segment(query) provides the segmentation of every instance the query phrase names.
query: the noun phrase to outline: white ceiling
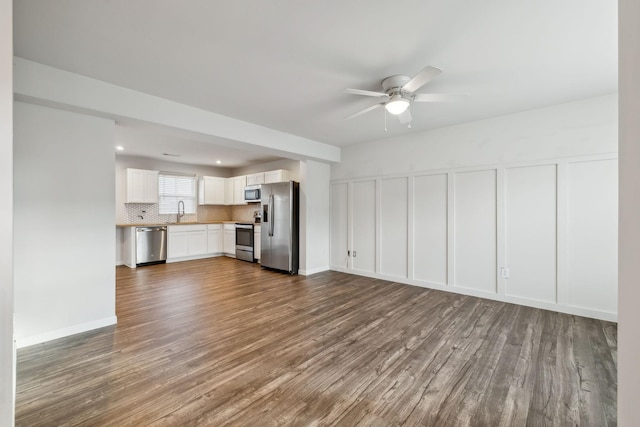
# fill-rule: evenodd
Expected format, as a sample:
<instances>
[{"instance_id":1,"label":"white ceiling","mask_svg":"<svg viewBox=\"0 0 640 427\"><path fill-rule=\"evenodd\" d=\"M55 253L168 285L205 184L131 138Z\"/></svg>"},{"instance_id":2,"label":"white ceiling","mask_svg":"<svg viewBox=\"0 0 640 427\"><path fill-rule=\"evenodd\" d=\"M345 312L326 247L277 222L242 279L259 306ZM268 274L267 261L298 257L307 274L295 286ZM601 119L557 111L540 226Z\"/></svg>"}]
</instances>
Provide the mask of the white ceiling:
<instances>
[{"instance_id":1,"label":"white ceiling","mask_svg":"<svg viewBox=\"0 0 640 427\"><path fill-rule=\"evenodd\" d=\"M617 90L617 1L592 0L521 1L505 0L478 1L458 0L332 0L311 2L295 0L250 0L222 2L205 0L73 0L59 1L23 0L14 2L14 43L16 56L314 140L340 146L429 129L611 93ZM444 69L443 74L425 86L420 92L471 92L468 101L445 104L413 104L413 126L411 130L390 119L385 133L383 109L346 121L345 116L376 103L376 99L345 94L344 88L379 90L380 80L394 74L413 75L428 64ZM164 153L187 147L191 154L205 147L187 135L174 139L169 133L156 129L155 140L161 139ZM133 145L142 138L143 128L118 130ZM252 153L238 151L240 158ZM254 152L253 162L263 154Z\"/></svg>"},{"instance_id":2,"label":"white ceiling","mask_svg":"<svg viewBox=\"0 0 640 427\"><path fill-rule=\"evenodd\" d=\"M229 168L236 168L273 161L282 157L275 157L267 151L261 151L255 148L244 147L234 141L208 136L189 133L185 131L147 124L132 122L116 124L115 145L124 147L124 151L115 153L126 155L146 157L165 161L198 165L204 165ZM216 163L219 159L220 164Z\"/></svg>"}]
</instances>

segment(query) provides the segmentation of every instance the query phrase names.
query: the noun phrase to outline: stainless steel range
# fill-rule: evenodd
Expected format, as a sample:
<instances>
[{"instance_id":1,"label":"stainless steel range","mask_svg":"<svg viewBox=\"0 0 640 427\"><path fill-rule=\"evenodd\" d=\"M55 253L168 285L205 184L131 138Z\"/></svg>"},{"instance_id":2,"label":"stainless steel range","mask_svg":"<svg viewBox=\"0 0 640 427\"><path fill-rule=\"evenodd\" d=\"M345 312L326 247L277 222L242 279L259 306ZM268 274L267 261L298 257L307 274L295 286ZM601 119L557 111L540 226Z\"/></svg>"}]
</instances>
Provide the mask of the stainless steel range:
<instances>
[{"instance_id":1,"label":"stainless steel range","mask_svg":"<svg viewBox=\"0 0 640 427\"><path fill-rule=\"evenodd\" d=\"M254 251L254 227L253 223L236 223L236 227L235 231L236 237L236 259L238 259L250 262L255 262Z\"/></svg>"}]
</instances>

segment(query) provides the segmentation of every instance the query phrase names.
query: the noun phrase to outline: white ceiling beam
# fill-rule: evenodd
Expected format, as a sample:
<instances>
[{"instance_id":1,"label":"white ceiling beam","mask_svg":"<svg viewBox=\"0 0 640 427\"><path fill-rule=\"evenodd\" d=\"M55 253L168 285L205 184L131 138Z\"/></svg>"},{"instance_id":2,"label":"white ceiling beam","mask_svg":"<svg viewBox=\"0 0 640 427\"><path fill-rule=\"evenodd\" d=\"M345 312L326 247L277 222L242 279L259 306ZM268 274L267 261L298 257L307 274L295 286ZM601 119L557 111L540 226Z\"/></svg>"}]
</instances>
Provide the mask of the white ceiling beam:
<instances>
[{"instance_id":1,"label":"white ceiling beam","mask_svg":"<svg viewBox=\"0 0 640 427\"><path fill-rule=\"evenodd\" d=\"M14 93L18 99L104 116L116 119L131 119L171 127L201 134L235 141L245 146L253 146L263 151L267 150L279 156L300 159L311 159L328 162L340 162L340 148L335 146L286 133L147 94L41 64L14 56Z\"/></svg>"}]
</instances>

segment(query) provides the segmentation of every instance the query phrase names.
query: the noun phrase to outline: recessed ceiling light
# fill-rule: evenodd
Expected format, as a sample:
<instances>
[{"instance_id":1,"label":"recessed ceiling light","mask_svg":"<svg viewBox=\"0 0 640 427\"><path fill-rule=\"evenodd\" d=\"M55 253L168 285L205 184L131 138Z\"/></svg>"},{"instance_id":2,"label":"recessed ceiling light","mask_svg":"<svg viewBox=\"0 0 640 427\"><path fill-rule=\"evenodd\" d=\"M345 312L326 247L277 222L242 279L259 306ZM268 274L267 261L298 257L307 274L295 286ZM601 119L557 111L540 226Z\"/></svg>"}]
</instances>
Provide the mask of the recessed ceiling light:
<instances>
[{"instance_id":1,"label":"recessed ceiling light","mask_svg":"<svg viewBox=\"0 0 640 427\"><path fill-rule=\"evenodd\" d=\"M123 151L124 149L124 147L120 145L119 145L114 148L118 151Z\"/></svg>"},{"instance_id":2,"label":"recessed ceiling light","mask_svg":"<svg viewBox=\"0 0 640 427\"><path fill-rule=\"evenodd\" d=\"M222 163L221 160L216 160L216 164L221 164Z\"/></svg>"}]
</instances>

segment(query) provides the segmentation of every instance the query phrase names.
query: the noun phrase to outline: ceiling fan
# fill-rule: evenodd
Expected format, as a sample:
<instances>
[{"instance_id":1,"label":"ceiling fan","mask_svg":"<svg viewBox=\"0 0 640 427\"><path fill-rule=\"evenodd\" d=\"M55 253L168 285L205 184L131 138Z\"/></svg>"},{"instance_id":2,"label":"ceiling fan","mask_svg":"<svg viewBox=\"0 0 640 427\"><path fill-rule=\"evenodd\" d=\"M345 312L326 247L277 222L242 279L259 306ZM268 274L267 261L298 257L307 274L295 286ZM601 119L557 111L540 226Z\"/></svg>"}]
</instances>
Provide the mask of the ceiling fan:
<instances>
[{"instance_id":1,"label":"ceiling fan","mask_svg":"<svg viewBox=\"0 0 640 427\"><path fill-rule=\"evenodd\" d=\"M376 109L383 106L390 114L398 116L400 123L410 125L412 118L409 107L412 102L446 102L457 101L469 95L467 94L446 94L424 93L414 93L419 89L434 78L441 74L442 70L436 67L431 66L427 66L412 78L404 75L398 75L385 78L381 83L383 91L380 92L356 89L346 89L345 92L351 94L376 97L383 101L344 118L351 119Z\"/></svg>"}]
</instances>

